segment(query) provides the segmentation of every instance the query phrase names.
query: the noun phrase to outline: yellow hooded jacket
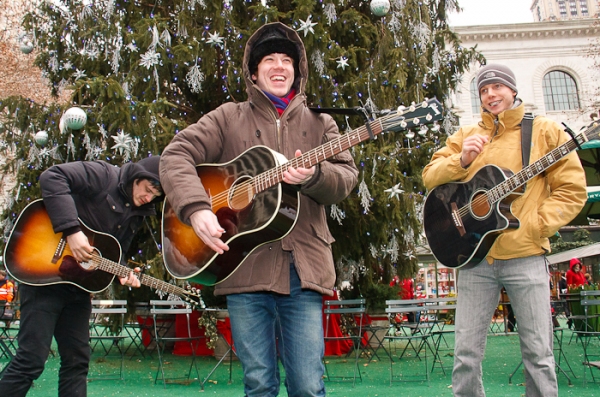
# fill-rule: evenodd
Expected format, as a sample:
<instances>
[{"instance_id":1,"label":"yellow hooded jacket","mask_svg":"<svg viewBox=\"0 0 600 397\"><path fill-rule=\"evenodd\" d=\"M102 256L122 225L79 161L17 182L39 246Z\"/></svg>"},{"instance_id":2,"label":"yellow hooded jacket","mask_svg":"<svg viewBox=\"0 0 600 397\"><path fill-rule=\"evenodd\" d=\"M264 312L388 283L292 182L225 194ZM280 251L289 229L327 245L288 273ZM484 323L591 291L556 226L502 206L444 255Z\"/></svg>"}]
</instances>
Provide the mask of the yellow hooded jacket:
<instances>
[{"instance_id":1,"label":"yellow hooded jacket","mask_svg":"<svg viewBox=\"0 0 600 397\"><path fill-rule=\"evenodd\" d=\"M488 263L492 263L493 259L504 260L544 254L550 252L550 246L548 238L573 219L581 210L587 198L585 176L577 154L573 152L564 157L545 171L528 182L525 193L512 203L511 212L520 220L520 227L516 229L506 229L499 235L487 256ZM520 124L524 114L523 103L503 112L496 116L482 109L482 120L479 124L463 127L447 139L446 146L434 153L430 162L424 169L422 175L427 190L450 182L470 180L477 171L486 165L493 164L516 173L522 169ZM537 160L570 139L557 123L545 117L536 117L533 124L532 143L530 164ZM476 134L480 134L490 137L484 149L467 168L463 168L460 163L463 139Z\"/></svg>"}]
</instances>

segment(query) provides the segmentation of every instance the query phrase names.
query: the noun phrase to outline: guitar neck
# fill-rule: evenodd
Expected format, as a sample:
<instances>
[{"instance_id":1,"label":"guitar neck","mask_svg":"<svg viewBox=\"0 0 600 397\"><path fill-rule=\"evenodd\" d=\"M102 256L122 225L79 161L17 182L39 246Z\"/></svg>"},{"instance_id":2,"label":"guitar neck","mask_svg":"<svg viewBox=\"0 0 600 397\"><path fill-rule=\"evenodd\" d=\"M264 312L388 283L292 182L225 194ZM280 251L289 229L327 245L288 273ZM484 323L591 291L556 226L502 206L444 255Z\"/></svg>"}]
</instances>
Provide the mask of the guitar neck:
<instances>
[{"instance_id":1,"label":"guitar neck","mask_svg":"<svg viewBox=\"0 0 600 397\"><path fill-rule=\"evenodd\" d=\"M188 299L188 291L180 287L141 273L139 279L141 284L169 293ZM107 259L103 258L96 254L94 255L92 260L96 263L98 269L121 277L127 277L132 270L125 266L116 263Z\"/></svg>"},{"instance_id":2,"label":"guitar neck","mask_svg":"<svg viewBox=\"0 0 600 397\"><path fill-rule=\"evenodd\" d=\"M305 168L309 168L350 148L371 138L366 126L362 126L331 141L324 144L305 153L298 157L292 159L281 165L257 175L254 179L255 192L261 192L283 181L283 173L290 167L296 168L300 167ZM383 131L382 121L376 120L370 123L372 133L375 137Z\"/></svg>"},{"instance_id":3,"label":"guitar neck","mask_svg":"<svg viewBox=\"0 0 600 397\"><path fill-rule=\"evenodd\" d=\"M572 139L566 142L512 176L488 191L486 194L489 202L494 203L500 201L508 196L517 189L524 185L529 181L549 168L571 152L576 149L582 144L586 142L592 137L597 136L600 125L596 122L585 131L579 134Z\"/></svg>"}]
</instances>

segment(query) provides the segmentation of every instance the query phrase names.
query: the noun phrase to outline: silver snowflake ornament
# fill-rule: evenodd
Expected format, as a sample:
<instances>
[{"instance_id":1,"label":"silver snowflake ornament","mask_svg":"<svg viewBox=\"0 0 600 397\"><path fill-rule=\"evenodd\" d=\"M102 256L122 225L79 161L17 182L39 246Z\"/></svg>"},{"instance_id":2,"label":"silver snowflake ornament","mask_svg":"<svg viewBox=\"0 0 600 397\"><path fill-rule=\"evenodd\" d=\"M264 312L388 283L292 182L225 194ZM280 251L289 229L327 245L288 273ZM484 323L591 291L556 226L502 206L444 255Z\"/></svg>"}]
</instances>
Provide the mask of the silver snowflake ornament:
<instances>
[{"instance_id":1,"label":"silver snowflake ornament","mask_svg":"<svg viewBox=\"0 0 600 397\"><path fill-rule=\"evenodd\" d=\"M211 45L214 46L220 45L222 46L224 42L224 37L220 36L216 31L213 34L209 33L209 37L206 41L206 43Z\"/></svg>"},{"instance_id":2,"label":"silver snowflake ornament","mask_svg":"<svg viewBox=\"0 0 600 397\"><path fill-rule=\"evenodd\" d=\"M306 21L300 20L300 26L297 30L297 31L301 31L304 33L304 37L306 37L309 32L314 34L315 33L313 27L317 25L317 23L313 23L312 20L312 15L309 15Z\"/></svg>"}]
</instances>

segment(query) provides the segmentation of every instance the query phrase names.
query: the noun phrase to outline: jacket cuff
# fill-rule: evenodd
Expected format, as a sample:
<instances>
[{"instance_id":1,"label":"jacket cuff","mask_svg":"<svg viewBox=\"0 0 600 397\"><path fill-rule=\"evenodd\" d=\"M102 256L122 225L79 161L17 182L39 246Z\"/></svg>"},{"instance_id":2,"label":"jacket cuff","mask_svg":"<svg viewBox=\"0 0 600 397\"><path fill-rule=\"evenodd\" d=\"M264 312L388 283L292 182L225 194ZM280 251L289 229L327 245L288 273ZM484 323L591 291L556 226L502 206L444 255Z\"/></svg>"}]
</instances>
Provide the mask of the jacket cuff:
<instances>
[{"instance_id":1,"label":"jacket cuff","mask_svg":"<svg viewBox=\"0 0 600 397\"><path fill-rule=\"evenodd\" d=\"M82 230L80 226L73 226L75 227L68 228L62 231L63 235L63 237L67 237L78 232Z\"/></svg>"},{"instance_id":2,"label":"jacket cuff","mask_svg":"<svg viewBox=\"0 0 600 397\"><path fill-rule=\"evenodd\" d=\"M190 225L190 218L192 214L200 210L212 210L210 206L204 203L194 203L184 207L181 212L181 219L185 224Z\"/></svg>"}]
</instances>

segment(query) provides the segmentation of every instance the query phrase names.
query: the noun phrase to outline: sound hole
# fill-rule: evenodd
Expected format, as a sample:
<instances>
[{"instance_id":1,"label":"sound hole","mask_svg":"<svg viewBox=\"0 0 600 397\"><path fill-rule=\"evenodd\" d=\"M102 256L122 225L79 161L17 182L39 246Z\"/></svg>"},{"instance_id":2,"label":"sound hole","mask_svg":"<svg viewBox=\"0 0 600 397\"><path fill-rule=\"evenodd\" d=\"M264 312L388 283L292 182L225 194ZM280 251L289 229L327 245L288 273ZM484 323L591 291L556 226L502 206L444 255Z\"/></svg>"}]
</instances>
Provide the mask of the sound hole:
<instances>
[{"instance_id":1,"label":"sound hole","mask_svg":"<svg viewBox=\"0 0 600 397\"><path fill-rule=\"evenodd\" d=\"M232 185L228 199L230 208L236 210L241 210L245 208L251 203L254 198L254 190L252 182L252 178L248 176L244 176L239 179Z\"/></svg>"},{"instance_id":2,"label":"sound hole","mask_svg":"<svg viewBox=\"0 0 600 397\"><path fill-rule=\"evenodd\" d=\"M490 212L491 208L486 196L484 192L477 192L473 197L471 201L471 211L475 218L483 218L487 216Z\"/></svg>"}]
</instances>

